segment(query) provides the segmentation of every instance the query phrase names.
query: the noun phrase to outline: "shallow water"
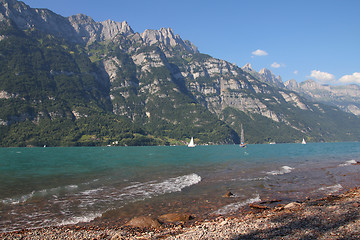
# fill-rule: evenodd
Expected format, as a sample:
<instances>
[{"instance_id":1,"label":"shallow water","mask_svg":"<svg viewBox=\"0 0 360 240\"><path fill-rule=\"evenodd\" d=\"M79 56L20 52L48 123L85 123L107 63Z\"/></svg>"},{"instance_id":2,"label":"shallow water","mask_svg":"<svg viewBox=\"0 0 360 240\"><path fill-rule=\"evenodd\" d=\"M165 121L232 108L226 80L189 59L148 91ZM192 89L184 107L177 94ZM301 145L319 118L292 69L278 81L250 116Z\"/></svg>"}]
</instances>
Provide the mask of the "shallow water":
<instances>
[{"instance_id":1,"label":"shallow water","mask_svg":"<svg viewBox=\"0 0 360 240\"><path fill-rule=\"evenodd\" d=\"M360 166L351 164L360 161L360 143L314 143L305 145L299 144L251 145L246 148L240 148L236 145L185 147L187 146L167 147L97 147L65 148L0 148L0 231L10 231L24 228L49 226L87 222L103 215L103 219L128 218L135 215L150 214L162 214L175 211L185 211L201 215L224 214L233 214L250 202L276 198L284 201L318 197L331 193L337 193L360 184ZM229 190L235 195L227 199L221 197Z\"/></svg>"}]
</instances>

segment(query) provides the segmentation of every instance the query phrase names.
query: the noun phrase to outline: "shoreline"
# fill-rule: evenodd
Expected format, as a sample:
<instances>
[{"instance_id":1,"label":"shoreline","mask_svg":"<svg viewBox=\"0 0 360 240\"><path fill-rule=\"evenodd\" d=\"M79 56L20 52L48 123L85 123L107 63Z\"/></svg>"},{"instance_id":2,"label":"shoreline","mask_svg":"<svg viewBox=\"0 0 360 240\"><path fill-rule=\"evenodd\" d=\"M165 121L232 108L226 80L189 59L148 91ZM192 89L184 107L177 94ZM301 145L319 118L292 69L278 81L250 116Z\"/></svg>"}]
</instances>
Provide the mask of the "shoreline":
<instances>
[{"instance_id":1,"label":"shoreline","mask_svg":"<svg viewBox=\"0 0 360 240\"><path fill-rule=\"evenodd\" d=\"M182 219L175 223L164 223L154 228L142 228L120 225L116 226L83 224L20 230L22 231L6 232L0 233L0 239L114 239L227 239L338 239L342 238L351 239L360 239L360 188L358 187L339 194L331 194L325 197L318 199L309 199L302 202L293 202L289 204L282 204L279 202L275 207L268 207L266 202L257 202L244 207L249 207L251 211L244 213L240 210L238 215L228 217L220 215L207 219Z\"/></svg>"}]
</instances>

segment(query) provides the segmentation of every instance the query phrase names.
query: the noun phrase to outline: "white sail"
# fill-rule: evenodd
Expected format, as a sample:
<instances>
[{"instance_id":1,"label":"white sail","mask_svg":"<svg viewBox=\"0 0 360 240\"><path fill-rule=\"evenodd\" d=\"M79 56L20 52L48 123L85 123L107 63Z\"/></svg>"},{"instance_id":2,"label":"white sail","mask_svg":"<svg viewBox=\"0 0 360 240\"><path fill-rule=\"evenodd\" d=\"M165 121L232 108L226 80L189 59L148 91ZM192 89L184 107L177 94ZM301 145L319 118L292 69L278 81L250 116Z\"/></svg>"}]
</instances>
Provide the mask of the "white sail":
<instances>
[{"instance_id":1,"label":"white sail","mask_svg":"<svg viewBox=\"0 0 360 240\"><path fill-rule=\"evenodd\" d=\"M246 145L246 143L244 141L244 133L243 126L241 123L241 136L240 143L240 147L245 147Z\"/></svg>"},{"instance_id":2,"label":"white sail","mask_svg":"<svg viewBox=\"0 0 360 240\"><path fill-rule=\"evenodd\" d=\"M303 137L302 144L306 144L306 142L304 138Z\"/></svg>"},{"instance_id":3,"label":"white sail","mask_svg":"<svg viewBox=\"0 0 360 240\"><path fill-rule=\"evenodd\" d=\"M244 132L242 124L241 127L241 140L240 140L243 145L244 142Z\"/></svg>"},{"instance_id":4,"label":"white sail","mask_svg":"<svg viewBox=\"0 0 360 240\"><path fill-rule=\"evenodd\" d=\"M196 145L194 143L193 137L192 137L189 144L188 143L188 147L195 147Z\"/></svg>"}]
</instances>

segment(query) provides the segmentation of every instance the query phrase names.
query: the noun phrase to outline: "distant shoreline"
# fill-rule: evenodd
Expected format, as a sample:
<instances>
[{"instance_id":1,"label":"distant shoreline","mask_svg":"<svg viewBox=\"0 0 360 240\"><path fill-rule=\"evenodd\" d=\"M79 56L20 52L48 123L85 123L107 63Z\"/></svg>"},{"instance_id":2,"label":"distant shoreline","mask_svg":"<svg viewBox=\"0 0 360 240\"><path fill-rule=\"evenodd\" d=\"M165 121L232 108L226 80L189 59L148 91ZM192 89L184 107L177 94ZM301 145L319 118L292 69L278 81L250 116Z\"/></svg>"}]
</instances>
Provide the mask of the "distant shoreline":
<instances>
[{"instance_id":1,"label":"distant shoreline","mask_svg":"<svg viewBox=\"0 0 360 240\"><path fill-rule=\"evenodd\" d=\"M83 145L65 146L61 145L51 146L47 146L46 144L46 147L42 146L35 146L31 145L27 146L0 146L0 148L59 148L63 147L67 148L67 147L71 148L90 147L166 147L187 146L186 142L182 143L184 144L172 145L110 145L112 146L106 145ZM263 143L249 143L245 144L248 146L255 145L270 145L291 144L301 144L300 140L296 142L279 142L273 143L275 142ZM317 144L336 143L359 143L360 141L333 141L331 142L307 142L307 144ZM207 144L196 144L196 146L213 146L232 145L240 145L237 143L221 144L217 144L209 143Z\"/></svg>"}]
</instances>

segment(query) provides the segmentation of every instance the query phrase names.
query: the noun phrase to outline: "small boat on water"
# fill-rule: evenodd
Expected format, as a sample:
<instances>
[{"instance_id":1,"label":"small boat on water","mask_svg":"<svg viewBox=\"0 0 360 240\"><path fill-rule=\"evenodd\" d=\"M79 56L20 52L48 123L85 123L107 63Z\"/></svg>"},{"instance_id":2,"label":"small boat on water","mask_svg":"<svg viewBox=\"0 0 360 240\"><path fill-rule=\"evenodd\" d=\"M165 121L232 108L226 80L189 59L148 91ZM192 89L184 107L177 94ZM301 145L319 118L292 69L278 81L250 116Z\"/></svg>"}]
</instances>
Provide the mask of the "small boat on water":
<instances>
[{"instance_id":1,"label":"small boat on water","mask_svg":"<svg viewBox=\"0 0 360 240\"><path fill-rule=\"evenodd\" d=\"M244 142L244 133L243 126L241 123L241 134L240 145L239 146L243 148L246 147L247 144Z\"/></svg>"},{"instance_id":2,"label":"small boat on water","mask_svg":"<svg viewBox=\"0 0 360 240\"><path fill-rule=\"evenodd\" d=\"M189 144L188 143L188 147L195 147L196 145L195 146L194 141L193 137L192 137Z\"/></svg>"},{"instance_id":3,"label":"small boat on water","mask_svg":"<svg viewBox=\"0 0 360 240\"><path fill-rule=\"evenodd\" d=\"M302 144L306 144L306 142L304 138L303 137Z\"/></svg>"}]
</instances>

